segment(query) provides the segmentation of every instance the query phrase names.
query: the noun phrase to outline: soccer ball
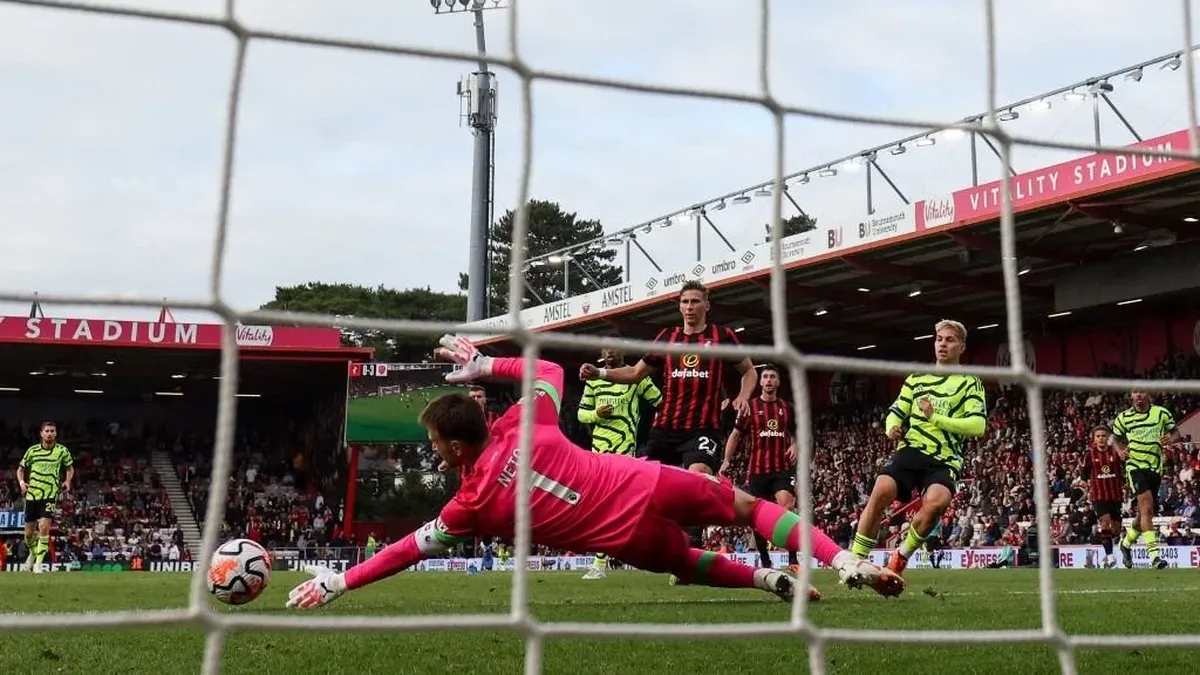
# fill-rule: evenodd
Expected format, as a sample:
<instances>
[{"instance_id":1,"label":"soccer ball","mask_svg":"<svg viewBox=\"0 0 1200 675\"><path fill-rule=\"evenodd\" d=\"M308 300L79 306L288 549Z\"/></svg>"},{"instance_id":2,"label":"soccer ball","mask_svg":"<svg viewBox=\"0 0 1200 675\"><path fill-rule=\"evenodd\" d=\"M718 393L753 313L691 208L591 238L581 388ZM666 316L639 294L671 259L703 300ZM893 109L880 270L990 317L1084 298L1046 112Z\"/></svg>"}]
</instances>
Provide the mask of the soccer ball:
<instances>
[{"instance_id":1,"label":"soccer ball","mask_svg":"<svg viewBox=\"0 0 1200 675\"><path fill-rule=\"evenodd\" d=\"M207 577L207 586L210 593L223 603L231 605L243 605L256 599L265 589L270 581L271 565L269 553L259 544L249 539L235 539L224 543L216 549L210 562Z\"/></svg>"}]
</instances>

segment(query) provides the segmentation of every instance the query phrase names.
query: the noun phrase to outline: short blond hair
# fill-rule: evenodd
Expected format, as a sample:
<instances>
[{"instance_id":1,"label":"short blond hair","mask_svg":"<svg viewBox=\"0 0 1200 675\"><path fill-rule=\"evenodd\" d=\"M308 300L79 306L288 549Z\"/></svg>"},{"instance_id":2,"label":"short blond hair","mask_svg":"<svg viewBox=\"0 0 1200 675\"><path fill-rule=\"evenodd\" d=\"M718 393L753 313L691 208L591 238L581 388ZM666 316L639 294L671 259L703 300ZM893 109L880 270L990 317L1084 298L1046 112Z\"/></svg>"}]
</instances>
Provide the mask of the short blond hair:
<instances>
[{"instance_id":1,"label":"short blond hair","mask_svg":"<svg viewBox=\"0 0 1200 675\"><path fill-rule=\"evenodd\" d=\"M956 333L961 341L965 343L967 340L967 330L963 323L955 320L943 319L938 322L935 326L935 334L944 329L951 329Z\"/></svg>"}]
</instances>

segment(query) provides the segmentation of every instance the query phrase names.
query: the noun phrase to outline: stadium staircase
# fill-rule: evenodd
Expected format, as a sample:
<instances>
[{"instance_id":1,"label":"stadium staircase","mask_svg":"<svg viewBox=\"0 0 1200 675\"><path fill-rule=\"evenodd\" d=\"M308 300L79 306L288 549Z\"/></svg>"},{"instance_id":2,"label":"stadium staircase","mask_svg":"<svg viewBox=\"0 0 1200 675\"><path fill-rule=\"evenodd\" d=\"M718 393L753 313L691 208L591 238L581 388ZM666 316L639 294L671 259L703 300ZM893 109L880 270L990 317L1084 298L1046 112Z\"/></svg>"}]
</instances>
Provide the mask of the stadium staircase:
<instances>
[{"instance_id":1,"label":"stadium staircase","mask_svg":"<svg viewBox=\"0 0 1200 675\"><path fill-rule=\"evenodd\" d=\"M151 464L165 490L185 543L194 556L199 554L201 542L201 531L195 514L179 480L175 465L166 452L156 451L151 453Z\"/></svg>"}]
</instances>

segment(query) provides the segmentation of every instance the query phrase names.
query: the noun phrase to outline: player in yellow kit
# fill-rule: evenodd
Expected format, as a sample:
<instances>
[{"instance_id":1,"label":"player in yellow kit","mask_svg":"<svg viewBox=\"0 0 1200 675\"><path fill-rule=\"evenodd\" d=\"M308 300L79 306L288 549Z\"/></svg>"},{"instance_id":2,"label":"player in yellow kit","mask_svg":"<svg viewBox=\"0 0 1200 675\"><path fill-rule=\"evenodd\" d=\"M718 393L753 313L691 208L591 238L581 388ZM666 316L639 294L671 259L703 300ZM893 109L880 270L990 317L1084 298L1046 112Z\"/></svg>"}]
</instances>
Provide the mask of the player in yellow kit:
<instances>
[{"instance_id":1,"label":"player in yellow kit","mask_svg":"<svg viewBox=\"0 0 1200 675\"><path fill-rule=\"evenodd\" d=\"M28 448L17 468L17 479L25 499L25 521L24 526L25 540L30 552L24 566L25 571L41 572L44 559L49 547L49 535L60 491L69 491L74 476L73 461L68 449L57 442L57 425L53 422L47 421L42 424L40 430L40 442Z\"/></svg>"}]
</instances>

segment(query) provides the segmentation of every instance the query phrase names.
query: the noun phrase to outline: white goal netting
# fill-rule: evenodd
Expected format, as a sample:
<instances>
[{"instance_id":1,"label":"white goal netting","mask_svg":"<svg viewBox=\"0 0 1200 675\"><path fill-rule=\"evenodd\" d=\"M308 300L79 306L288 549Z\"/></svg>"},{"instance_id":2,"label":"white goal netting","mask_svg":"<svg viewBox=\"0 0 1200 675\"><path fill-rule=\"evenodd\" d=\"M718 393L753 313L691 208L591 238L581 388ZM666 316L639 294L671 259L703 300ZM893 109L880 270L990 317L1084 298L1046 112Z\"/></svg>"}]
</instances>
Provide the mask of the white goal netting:
<instances>
[{"instance_id":1,"label":"white goal netting","mask_svg":"<svg viewBox=\"0 0 1200 675\"><path fill-rule=\"evenodd\" d=\"M794 635L808 644L811 671L826 672L825 647L832 643L912 643L945 644L1034 643L1055 648L1063 673L1076 673L1076 651L1081 648L1200 647L1200 635L1067 635L1060 626L1056 610L1050 536L1038 537L1041 628L1026 630L919 631L832 629L817 627L808 619L806 594L797 594L789 623L688 624L552 623L537 620L529 614L527 557L530 551L528 501L530 478L529 453L520 454L517 530L511 612L505 615L478 615L361 617L319 615L219 614L209 606L202 569L193 574L188 608L178 610L45 615L0 616L0 630L23 630L198 624L207 630L203 673L218 673L226 634L241 628L336 631L366 629L406 631L472 628L510 629L525 637L525 672L541 673L544 640L555 636L701 639L720 637ZM493 64L510 69L521 78L521 170L516 205L528 203L535 108L530 90L536 79L655 94L759 104L773 114L775 142L770 303L773 320L773 345L713 348L717 355L771 360L789 366L798 421L798 488L801 516L806 525L813 521L810 474L813 440L806 373L813 370L905 375L928 365L803 354L790 343L781 250L785 115L800 115L827 120L908 128L973 130L994 140L1006 170L1015 144L1090 152L1104 148L1013 135L997 124L996 26L994 0L981 1L986 30L988 114L978 126L914 119L892 119L842 112L783 106L772 96L768 65L771 1L759 0L758 96L651 85L537 69L522 59L517 37L522 2L515 0L507 34L511 58L488 57ZM476 54L249 29L238 20L235 0L226 0L223 16L203 16L42 0L0 0L50 11L74 11L226 29L236 40L236 59L229 86L219 213L211 261L210 296L206 301L168 300L172 308L214 311L225 321L213 479L198 560L206 560L217 544L231 471L238 373L236 324L283 322L426 335L433 339L446 332L471 332L459 326L434 322L371 320L265 312L237 313L219 292L225 263L231 185L236 167L238 115L248 44L260 40L429 59L476 61ZM1026 392L1033 444L1036 520L1041 533L1051 532L1042 391L1051 387L1128 392L1131 381L1039 375L1026 366L1010 185L1002 183L1001 236L1011 368L963 367L958 371L1022 386ZM521 394L532 396L533 359L546 346L595 349L612 345L614 340L567 334L535 334L519 325L524 286L525 248L513 246L509 334L530 360ZM164 303L161 297L57 295L3 292L0 300L159 308ZM1128 155L1196 159L1196 114L1193 59L1185 58L1187 108L1192 154L1174 154L1120 147ZM1148 382L1148 390L1160 392L1200 392L1200 380ZM1191 8L1188 0L1181 0L1180 43L1183 53L1191 53ZM523 241L527 234L526 213L518 210L513 241ZM533 408L525 407L521 442L529 443ZM811 559L811 537L802 527L802 559ZM649 342L622 341L626 351L647 350ZM810 571L803 565L799 587L807 587ZM659 348L681 355L687 346ZM474 332L496 333L491 326Z\"/></svg>"}]
</instances>

